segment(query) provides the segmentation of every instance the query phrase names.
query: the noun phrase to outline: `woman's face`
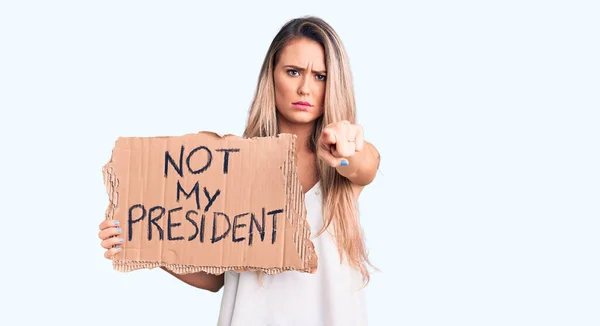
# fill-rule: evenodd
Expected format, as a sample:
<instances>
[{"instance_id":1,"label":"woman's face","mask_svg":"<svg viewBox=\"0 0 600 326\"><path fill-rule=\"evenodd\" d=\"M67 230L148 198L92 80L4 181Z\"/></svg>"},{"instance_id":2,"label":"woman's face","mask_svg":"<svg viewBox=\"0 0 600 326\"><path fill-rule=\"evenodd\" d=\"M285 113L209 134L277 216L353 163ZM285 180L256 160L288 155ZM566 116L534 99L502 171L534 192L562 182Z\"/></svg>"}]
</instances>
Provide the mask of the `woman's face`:
<instances>
[{"instance_id":1,"label":"woman's face","mask_svg":"<svg viewBox=\"0 0 600 326\"><path fill-rule=\"evenodd\" d=\"M314 122L323 112L323 105L325 93L326 75L325 54L320 44L307 38L301 38L291 41L281 52L278 61L274 69L275 97L277 110L280 118L291 124L304 124Z\"/></svg>"}]
</instances>

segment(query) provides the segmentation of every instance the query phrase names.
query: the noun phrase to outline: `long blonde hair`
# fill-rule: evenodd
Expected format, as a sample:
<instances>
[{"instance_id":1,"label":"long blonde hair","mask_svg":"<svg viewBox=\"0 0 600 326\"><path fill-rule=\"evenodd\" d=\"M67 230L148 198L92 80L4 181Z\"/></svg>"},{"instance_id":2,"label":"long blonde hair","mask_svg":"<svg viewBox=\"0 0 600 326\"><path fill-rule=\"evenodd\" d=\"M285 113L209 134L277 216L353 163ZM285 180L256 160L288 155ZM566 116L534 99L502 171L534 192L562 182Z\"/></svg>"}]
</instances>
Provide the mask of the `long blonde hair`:
<instances>
[{"instance_id":1,"label":"long blonde hair","mask_svg":"<svg viewBox=\"0 0 600 326\"><path fill-rule=\"evenodd\" d=\"M265 56L259 76L256 92L249 111L248 121L244 134L246 138L275 136L279 133L277 121L273 72L282 49L292 40L304 37L320 43L324 50L327 73L323 115L317 119L313 134L308 147L315 153L317 140L324 126L336 121L345 120L355 124L356 118L356 107L351 73L346 52L340 38L330 25L318 17L307 16L288 21L275 36ZM345 257L349 264L360 271L366 284L371 279L366 265L370 265L359 220L358 209L350 181L337 173L336 169L316 159L317 170L322 192L324 225L319 234L325 231L333 223L334 231L341 262Z\"/></svg>"}]
</instances>

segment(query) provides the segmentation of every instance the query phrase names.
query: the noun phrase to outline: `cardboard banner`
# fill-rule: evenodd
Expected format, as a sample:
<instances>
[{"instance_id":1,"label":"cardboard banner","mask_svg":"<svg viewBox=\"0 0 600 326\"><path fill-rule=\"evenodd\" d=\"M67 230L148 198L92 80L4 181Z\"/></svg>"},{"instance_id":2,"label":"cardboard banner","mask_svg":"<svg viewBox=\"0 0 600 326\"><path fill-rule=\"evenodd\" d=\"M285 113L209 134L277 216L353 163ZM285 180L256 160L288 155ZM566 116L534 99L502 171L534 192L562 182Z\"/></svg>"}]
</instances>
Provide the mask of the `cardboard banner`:
<instances>
[{"instance_id":1,"label":"cardboard banner","mask_svg":"<svg viewBox=\"0 0 600 326\"><path fill-rule=\"evenodd\" d=\"M102 169L109 200L105 218L119 221L124 241L119 252L113 257L113 266L118 272L163 266L179 274L202 271L218 275L229 270L259 270L271 275L289 270L311 273L316 271L317 257L310 239L310 228L306 220L306 211L303 192L297 176L295 145L296 136L288 134L271 137L247 139L232 135L221 136L210 131L171 137L122 137L117 140L110 161Z\"/></svg>"}]
</instances>

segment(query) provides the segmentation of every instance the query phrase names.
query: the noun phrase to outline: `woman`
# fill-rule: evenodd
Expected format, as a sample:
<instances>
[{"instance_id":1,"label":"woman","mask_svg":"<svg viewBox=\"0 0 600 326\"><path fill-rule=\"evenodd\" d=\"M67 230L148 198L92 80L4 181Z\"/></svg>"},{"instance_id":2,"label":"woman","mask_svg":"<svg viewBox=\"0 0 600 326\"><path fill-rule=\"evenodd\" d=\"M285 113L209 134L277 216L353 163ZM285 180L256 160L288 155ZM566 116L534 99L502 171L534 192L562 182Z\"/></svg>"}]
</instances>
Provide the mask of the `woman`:
<instances>
[{"instance_id":1,"label":"woman","mask_svg":"<svg viewBox=\"0 0 600 326\"><path fill-rule=\"evenodd\" d=\"M336 32L324 21L315 17L305 17L287 22L274 38L263 63L255 96L250 109L249 118L243 137L257 137L274 136L280 133L292 133L297 135L298 174L305 196L308 221L311 226L315 248L319 261L317 272L312 274L289 271L275 275L258 275L254 272L229 272L219 275L200 273L178 275L162 268L187 284L214 292L224 289L218 325L301 325L306 326L367 325L363 289L369 278L367 267L369 263L361 232L356 204L361 190L374 179L379 163L379 154L372 144L365 141L362 126L355 124L355 104L351 73L344 48ZM110 259L119 249L111 247L119 242L119 229L105 221L100 225L102 246L107 249L104 256Z\"/></svg>"}]
</instances>

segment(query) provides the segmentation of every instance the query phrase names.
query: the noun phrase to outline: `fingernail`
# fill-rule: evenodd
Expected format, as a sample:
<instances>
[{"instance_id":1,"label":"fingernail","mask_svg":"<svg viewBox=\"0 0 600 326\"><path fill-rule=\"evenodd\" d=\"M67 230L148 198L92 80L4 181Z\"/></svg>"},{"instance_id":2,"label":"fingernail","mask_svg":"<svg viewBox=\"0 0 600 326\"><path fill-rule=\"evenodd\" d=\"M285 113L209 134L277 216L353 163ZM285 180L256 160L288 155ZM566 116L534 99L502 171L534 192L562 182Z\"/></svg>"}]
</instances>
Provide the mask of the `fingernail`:
<instances>
[{"instance_id":1,"label":"fingernail","mask_svg":"<svg viewBox=\"0 0 600 326\"><path fill-rule=\"evenodd\" d=\"M342 160L340 164L342 166L347 166L348 165L348 161L346 160Z\"/></svg>"},{"instance_id":2,"label":"fingernail","mask_svg":"<svg viewBox=\"0 0 600 326\"><path fill-rule=\"evenodd\" d=\"M124 241L123 237L122 239L121 237L119 240L120 243L123 243Z\"/></svg>"},{"instance_id":3,"label":"fingernail","mask_svg":"<svg viewBox=\"0 0 600 326\"><path fill-rule=\"evenodd\" d=\"M117 232L120 233L121 233L122 229L121 231L121 228L117 228Z\"/></svg>"},{"instance_id":4,"label":"fingernail","mask_svg":"<svg viewBox=\"0 0 600 326\"><path fill-rule=\"evenodd\" d=\"M118 226L119 225L119 221L118 220L114 220L113 222L115 226Z\"/></svg>"},{"instance_id":5,"label":"fingernail","mask_svg":"<svg viewBox=\"0 0 600 326\"><path fill-rule=\"evenodd\" d=\"M119 247L115 247L115 251L119 251L122 249Z\"/></svg>"}]
</instances>

